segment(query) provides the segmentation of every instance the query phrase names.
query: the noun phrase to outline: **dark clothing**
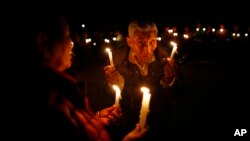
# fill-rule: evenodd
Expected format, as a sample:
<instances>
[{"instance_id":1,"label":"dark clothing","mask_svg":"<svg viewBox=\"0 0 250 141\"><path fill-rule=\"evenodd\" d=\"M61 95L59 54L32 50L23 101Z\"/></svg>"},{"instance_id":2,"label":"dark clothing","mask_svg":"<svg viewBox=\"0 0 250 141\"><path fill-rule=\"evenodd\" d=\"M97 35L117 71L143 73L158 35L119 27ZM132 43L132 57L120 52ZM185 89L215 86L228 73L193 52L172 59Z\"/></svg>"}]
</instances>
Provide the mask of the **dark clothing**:
<instances>
[{"instance_id":1,"label":"dark clothing","mask_svg":"<svg viewBox=\"0 0 250 141\"><path fill-rule=\"evenodd\" d=\"M76 80L67 73L58 72L49 68L43 66L39 66L36 70L36 80L34 83L38 82L40 84L35 89L37 90L36 94L32 108L36 110L36 116L42 121L35 121L34 125L34 130L39 129L36 137L42 138L44 140L67 140L78 141L89 140L89 136L86 132L84 127L77 123L76 125L71 121L76 121L74 114L75 110L84 110L83 117L85 113L86 114L91 117L93 117L93 113L89 110L87 100L83 92L80 88ZM71 107L65 103L65 100L69 102L72 107Z\"/></svg>"},{"instance_id":2,"label":"dark clothing","mask_svg":"<svg viewBox=\"0 0 250 141\"><path fill-rule=\"evenodd\" d=\"M173 98L174 94L178 89L179 78L177 78L175 84L170 88L163 88L160 83L160 81L164 74L163 66L165 65L164 58L169 56L167 52L161 47L157 47L154 52L156 60L150 63L148 67L148 73L146 76L142 76L139 69L136 64L131 63L128 59L130 48L126 46L123 48L113 49L114 62L116 69L120 74L124 77L125 81L124 87L121 94L121 99L120 104L123 111L124 118L125 122L125 133L131 131L139 121L140 112L143 93L140 90L141 86L145 86L149 88L151 96L150 105L150 111L147 120L150 129L149 136L149 140L159 138L166 136L166 131L162 129L168 127L170 115L171 101Z\"/></svg>"}]
</instances>

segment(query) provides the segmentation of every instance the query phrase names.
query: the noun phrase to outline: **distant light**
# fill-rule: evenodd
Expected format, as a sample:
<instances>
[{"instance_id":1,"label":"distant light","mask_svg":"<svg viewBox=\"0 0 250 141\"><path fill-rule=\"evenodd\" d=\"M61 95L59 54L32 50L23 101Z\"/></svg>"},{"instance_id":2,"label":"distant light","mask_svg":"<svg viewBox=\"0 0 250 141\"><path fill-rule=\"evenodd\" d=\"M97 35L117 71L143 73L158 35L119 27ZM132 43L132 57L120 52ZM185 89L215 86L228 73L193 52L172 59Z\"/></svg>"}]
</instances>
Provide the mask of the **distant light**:
<instances>
[{"instance_id":1,"label":"distant light","mask_svg":"<svg viewBox=\"0 0 250 141\"><path fill-rule=\"evenodd\" d=\"M197 28L196 27L196 31L199 31L201 29Z\"/></svg>"},{"instance_id":2,"label":"distant light","mask_svg":"<svg viewBox=\"0 0 250 141\"><path fill-rule=\"evenodd\" d=\"M231 35L235 37L236 35L236 33L231 33L233 34Z\"/></svg>"},{"instance_id":3,"label":"distant light","mask_svg":"<svg viewBox=\"0 0 250 141\"><path fill-rule=\"evenodd\" d=\"M117 41L117 38L115 37L111 38L114 40L112 41Z\"/></svg>"},{"instance_id":4,"label":"distant light","mask_svg":"<svg viewBox=\"0 0 250 141\"><path fill-rule=\"evenodd\" d=\"M237 37L240 37L240 33L237 33Z\"/></svg>"},{"instance_id":5,"label":"distant light","mask_svg":"<svg viewBox=\"0 0 250 141\"><path fill-rule=\"evenodd\" d=\"M206 28L203 28L203 31L206 31Z\"/></svg>"},{"instance_id":6,"label":"distant light","mask_svg":"<svg viewBox=\"0 0 250 141\"><path fill-rule=\"evenodd\" d=\"M223 32L225 30L222 28L220 28L220 32Z\"/></svg>"},{"instance_id":7,"label":"distant light","mask_svg":"<svg viewBox=\"0 0 250 141\"><path fill-rule=\"evenodd\" d=\"M110 40L105 38L104 41L106 43L110 43Z\"/></svg>"},{"instance_id":8,"label":"distant light","mask_svg":"<svg viewBox=\"0 0 250 141\"><path fill-rule=\"evenodd\" d=\"M190 38L189 37L187 34L183 34L183 38L186 39Z\"/></svg>"},{"instance_id":9,"label":"distant light","mask_svg":"<svg viewBox=\"0 0 250 141\"><path fill-rule=\"evenodd\" d=\"M94 42L93 45L96 46L96 42Z\"/></svg>"},{"instance_id":10,"label":"distant light","mask_svg":"<svg viewBox=\"0 0 250 141\"><path fill-rule=\"evenodd\" d=\"M176 31L174 34L173 32L173 36L176 36L174 37L178 36L178 34Z\"/></svg>"},{"instance_id":11,"label":"distant light","mask_svg":"<svg viewBox=\"0 0 250 141\"><path fill-rule=\"evenodd\" d=\"M215 32L215 28L212 28L212 32Z\"/></svg>"},{"instance_id":12,"label":"distant light","mask_svg":"<svg viewBox=\"0 0 250 141\"><path fill-rule=\"evenodd\" d=\"M173 33L173 29L169 29L168 32L169 33Z\"/></svg>"},{"instance_id":13,"label":"distant light","mask_svg":"<svg viewBox=\"0 0 250 141\"><path fill-rule=\"evenodd\" d=\"M159 37L155 38L159 41L161 41L161 37Z\"/></svg>"},{"instance_id":14,"label":"distant light","mask_svg":"<svg viewBox=\"0 0 250 141\"><path fill-rule=\"evenodd\" d=\"M248 37L248 33L245 33L245 37Z\"/></svg>"},{"instance_id":15,"label":"distant light","mask_svg":"<svg viewBox=\"0 0 250 141\"><path fill-rule=\"evenodd\" d=\"M82 24L82 28L85 28L85 24Z\"/></svg>"},{"instance_id":16,"label":"distant light","mask_svg":"<svg viewBox=\"0 0 250 141\"><path fill-rule=\"evenodd\" d=\"M90 43L91 42L91 38L87 38L89 39L85 39L86 44L87 43Z\"/></svg>"}]
</instances>

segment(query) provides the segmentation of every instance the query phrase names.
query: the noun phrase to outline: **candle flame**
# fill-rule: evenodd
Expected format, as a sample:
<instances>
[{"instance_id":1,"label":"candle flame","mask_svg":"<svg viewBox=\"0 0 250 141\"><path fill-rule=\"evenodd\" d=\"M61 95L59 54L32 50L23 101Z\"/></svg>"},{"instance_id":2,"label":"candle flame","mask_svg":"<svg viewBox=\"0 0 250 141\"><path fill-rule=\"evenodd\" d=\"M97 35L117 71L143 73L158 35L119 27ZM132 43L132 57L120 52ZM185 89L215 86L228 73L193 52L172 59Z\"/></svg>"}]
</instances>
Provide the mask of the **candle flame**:
<instances>
[{"instance_id":1,"label":"candle flame","mask_svg":"<svg viewBox=\"0 0 250 141\"><path fill-rule=\"evenodd\" d=\"M176 43L172 41L169 43L173 46L177 46L177 43Z\"/></svg>"},{"instance_id":2,"label":"candle flame","mask_svg":"<svg viewBox=\"0 0 250 141\"><path fill-rule=\"evenodd\" d=\"M106 48L106 52L110 53L111 52L110 48Z\"/></svg>"},{"instance_id":3,"label":"candle flame","mask_svg":"<svg viewBox=\"0 0 250 141\"><path fill-rule=\"evenodd\" d=\"M120 89L117 85L114 85L112 86L113 88L116 92L116 93L120 93L121 92Z\"/></svg>"},{"instance_id":4,"label":"candle flame","mask_svg":"<svg viewBox=\"0 0 250 141\"><path fill-rule=\"evenodd\" d=\"M177 43L176 43L172 41L169 43L174 46L173 47L170 57L170 60L172 60L175 53L177 49Z\"/></svg>"},{"instance_id":5,"label":"candle flame","mask_svg":"<svg viewBox=\"0 0 250 141\"><path fill-rule=\"evenodd\" d=\"M141 87L141 91L144 93L149 93L149 89L146 87Z\"/></svg>"}]
</instances>

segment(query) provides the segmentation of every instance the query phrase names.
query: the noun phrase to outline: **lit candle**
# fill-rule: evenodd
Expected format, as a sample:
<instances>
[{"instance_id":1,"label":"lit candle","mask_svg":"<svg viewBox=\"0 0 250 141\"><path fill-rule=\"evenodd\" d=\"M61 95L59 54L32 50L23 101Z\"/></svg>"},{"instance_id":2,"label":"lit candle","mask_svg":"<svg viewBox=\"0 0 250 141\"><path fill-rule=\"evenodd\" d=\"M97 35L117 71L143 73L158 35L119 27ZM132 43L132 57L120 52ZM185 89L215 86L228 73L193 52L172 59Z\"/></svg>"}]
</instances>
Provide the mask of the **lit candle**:
<instances>
[{"instance_id":1,"label":"lit candle","mask_svg":"<svg viewBox=\"0 0 250 141\"><path fill-rule=\"evenodd\" d=\"M118 86L117 85L113 85L113 89L115 90L116 94L115 101L115 105L118 105L119 103L119 101L121 96L121 92Z\"/></svg>"},{"instance_id":2,"label":"lit candle","mask_svg":"<svg viewBox=\"0 0 250 141\"><path fill-rule=\"evenodd\" d=\"M177 49L177 44L176 43L171 41L172 42L170 42L173 47L170 57L170 60L172 60L175 53Z\"/></svg>"},{"instance_id":3,"label":"lit candle","mask_svg":"<svg viewBox=\"0 0 250 141\"><path fill-rule=\"evenodd\" d=\"M149 110L149 105L151 94L150 96L149 89L145 87L141 87L141 91L143 92L143 96L141 108L140 115L140 119L139 123L143 129L145 127L147 115Z\"/></svg>"},{"instance_id":4,"label":"lit candle","mask_svg":"<svg viewBox=\"0 0 250 141\"><path fill-rule=\"evenodd\" d=\"M111 48L106 48L106 50L108 54L111 66L114 66L113 60L112 53L110 49Z\"/></svg>"}]
</instances>

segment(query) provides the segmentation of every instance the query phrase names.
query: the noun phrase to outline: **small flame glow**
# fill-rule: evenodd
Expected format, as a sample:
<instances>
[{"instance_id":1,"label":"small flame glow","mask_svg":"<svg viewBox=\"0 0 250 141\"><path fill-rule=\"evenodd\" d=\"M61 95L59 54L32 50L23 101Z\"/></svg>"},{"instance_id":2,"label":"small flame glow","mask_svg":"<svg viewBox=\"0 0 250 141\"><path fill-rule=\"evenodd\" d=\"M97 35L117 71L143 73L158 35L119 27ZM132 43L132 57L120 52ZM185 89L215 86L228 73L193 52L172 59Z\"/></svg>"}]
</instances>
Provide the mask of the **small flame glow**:
<instances>
[{"instance_id":1,"label":"small flame glow","mask_svg":"<svg viewBox=\"0 0 250 141\"><path fill-rule=\"evenodd\" d=\"M113 88L116 92L117 93L121 93L120 88L116 85L111 86L113 87Z\"/></svg>"},{"instance_id":2,"label":"small flame glow","mask_svg":"<svg viewBox=\"0 0 250 141\"><path fill-rule=\"evenodd\" d=\"M174 42L172 41L169 43L173 46L177 46L178 45Z\"/></svg>"},{"instance_id":3,"label":"small flame glow","mask_svg":"<svg viewBox=\"0 0 250 141\"><path fill-rule=\"evenodd\" d=\"M146 87L141 87L141 91L144 93L149 93L149 89Z\"/></svg>"},{"instance_id":4,"label":"small flame glow","mask_svg":"<svg viewBox=\"0 0 250 141\"><path fill-rule=\"evenodd\" d=\"M110 53L111 52L110 48L106 48L106 52Z\"/></svg>"}]
</instances>

